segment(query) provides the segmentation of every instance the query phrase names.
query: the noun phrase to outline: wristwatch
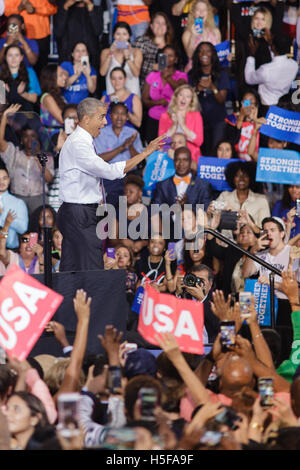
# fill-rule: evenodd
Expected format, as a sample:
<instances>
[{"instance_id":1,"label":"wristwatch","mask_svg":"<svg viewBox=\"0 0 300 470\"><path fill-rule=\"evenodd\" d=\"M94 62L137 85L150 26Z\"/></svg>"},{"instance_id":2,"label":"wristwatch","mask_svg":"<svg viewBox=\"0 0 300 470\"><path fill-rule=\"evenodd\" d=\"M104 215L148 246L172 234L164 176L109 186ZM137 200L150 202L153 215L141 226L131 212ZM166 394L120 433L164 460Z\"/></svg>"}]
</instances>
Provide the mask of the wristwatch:
<instances>
[{"instance_id":1,"label":"wristwatch","mask_svg":"<svg viewBox=\"0 0 300 470\"><path fill-rule=\"evenodd\" d=\"M213 92L215 95L218 94L218 89L214 88L216 89L213 89Z\"/></svg>"},{"instance_id":2,"label":"wristwatch","mask_svg":"<svg viewBox=\"0 0 300 470\"><path fill-rule=\"evenodd\" d=\"M8 236L8 232L0 231L0 235L4 238L7 238Z\"/></svg>"}]
</instances>

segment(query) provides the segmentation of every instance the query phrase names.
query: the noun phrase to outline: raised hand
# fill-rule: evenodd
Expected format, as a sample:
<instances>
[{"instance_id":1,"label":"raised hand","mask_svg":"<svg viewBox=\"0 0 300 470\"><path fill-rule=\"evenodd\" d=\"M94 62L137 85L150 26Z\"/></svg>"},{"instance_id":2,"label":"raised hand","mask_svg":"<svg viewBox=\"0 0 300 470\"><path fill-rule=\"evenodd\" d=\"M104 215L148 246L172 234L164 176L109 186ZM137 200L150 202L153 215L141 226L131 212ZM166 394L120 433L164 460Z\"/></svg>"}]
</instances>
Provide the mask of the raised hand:
<instances>
[{"instance_id":1,"label":"raised hand","mask_svg":"<svg viewBox=\"0 0 300 470\"><path fill-rule=\"evenodd\" d=\"M296 273L289 270L288 272L284 271L283 270L281 274L282 276L281 291L288 297L290 303L293 304L299 304L298 281L297 283L296 277Z\"/></svg>"},{"instance_id":2,"label":"raised hand","mask_svg":"<svg viewBox=\"0 0 300 470\"><path fill-rule=\"evenodd\" d=\"M90 314L90 305L92 300L91 297L87 298L87 293L82 289L80 289L76 291L75 299L74 297L73 301L74 309L77 316L78 321L81 320L89 320Z\"/></svg>"},{"instance_id":3,"label":"raised hand","mask_svg":"<svg viewBox=\"0 0 300 470\"><path fill-rule=\"evenodd\" d=\"M13 114L17 113L20 109L21 108L21 104L11 104L3 113L3 117L7 117L9 114Z\"/></svg>"},{"instance_id":4,"label":"raised hand","mask_svg":"<svg viewBox=\"0 0 300 470\"><path fill-rule=\"evenodd\" d=\"M160 336L156 333L155 338L161 348L172 362L177 360L182 354L180 350L179 346L173 334L169 333L161 333Z\"/></svg>"},{"instance_id":5,"label":"raised hand","mask_svg":"<svg viewBox=\"0 0 300 470\"><path fill-rule=\"evenodd\" d=\"M159 150L163 147L164 143L164 139L166 138L166 133L162 135L151 141L146 148L145 151L149 155L153 153L157 150Z\"/></svg>"},{"instance_id":6,"label":"raised hand","mask_svg":"<svg viewBox=\"0 0 300 470\"><path fill-rule=\"evenodd\" d=\"M6 217L4 225L5 228L9 228L12 223L17 217L17 215L15 211L9 210Z\"/></svg>"},{"instance_id":7,"label":"raised hand","mask_svg":"<svg viewBox=\"0 0 300 470\"><path fill-rule=\"evenodd\" d=\"M102 346L106 351L108 355L110 365L119 365L119 354L120 344L123 334L124 333L118 331L113 325L106 325L104 336L98 335Z\"/></svg>"},{"instance_id":8,"label":"raised hand","mask_svg":"<svg viewBox=\"0 0 300 470\"><path fill-rule=\"evenodd\" d=\"M228 296L227 301L225 301L224 293L220 290L217 290L212 293L213 302L212 300L211 305L211 309L215 316L219 318L220 321L223 321L230 320L230 313L231 295Z\"/></svg>"},{"instance_id":9,"label":"raised hand","mask_svg":"<svg viewBox=\"0 0 300 470\"><path fill-rule=\"evenodd\" d=\"M58 322L54 321L51 321L46 325L45 330L48 332L53 332L55 336L56 339L60 342L63 347L65 347L69 345L69 343L66 337L64 325Z\"/></svg>"}]
</instances>

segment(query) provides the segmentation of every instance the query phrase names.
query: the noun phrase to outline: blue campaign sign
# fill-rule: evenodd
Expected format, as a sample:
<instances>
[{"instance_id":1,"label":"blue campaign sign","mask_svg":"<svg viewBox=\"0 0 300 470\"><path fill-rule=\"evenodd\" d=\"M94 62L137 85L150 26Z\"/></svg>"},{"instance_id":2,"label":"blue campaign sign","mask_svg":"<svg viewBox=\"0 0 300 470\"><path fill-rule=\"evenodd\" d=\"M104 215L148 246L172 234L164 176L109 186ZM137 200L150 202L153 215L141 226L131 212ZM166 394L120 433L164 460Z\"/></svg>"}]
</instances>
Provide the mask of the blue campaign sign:
<instances>
[{"instance_id":1,"label":"blue campaign sign","mask_svg":"<svg viewBox=\"0 0 300 470\"><path fill-rule=\"evenodd\" d=\"M261 133L278 140L292 142L300 145L300 113L285 110L276 106L271 106L266 116L267 123L262 125L260 129Z\"/></svg>"},{"instance_id":2,"label":"blue campaign sign","mask_svg":"<svg viewBox=\"0 0 300 470\"><path fill-rule=\"evenodd\" d=\"M218 191L222 191L226 190L228 191L232 191L232 188L228 185L226 181L224 172L227 165L232 162L239 161L238 159L221 159L213 157L205 157L201 156L198 161L198 169L197 174L199 178L210 182L214 190Z\"/></svg>"},{"instance_id":3,"label":"blue campaign sign","mask_svg":"<svg viewBox=\"0 0 300 470\"><path fill-rule=\"evenodd\" d=\"M131 310L137 313L138 314L140 313L140 309L143 301L144 293L144 288L143 286L139 286L137 289L135 297L132 304Z\"/></svg>"},{"instance_id":4,"label":"blue campaign sign","mask_svg":"<svg viewBox=\"0 0 300 470\"><path fill-rule=\"evenodd\" d=\"M257 313L258 324L265 326L271 326L271 311L270 292L270 288L267 284L263 284L259 282L255 279L246 279L244 291L254 294L255 300L255 306ZM276 295L275 296L275 321L277 316L278 302Z\"/></svg>"},{"instance_id":5,"label":"blue campaign sign","mask_svg":"<svg viewBox=\"0 0 300 470\"><path fill-rule=\"evenodd\" d=\"M174 162L165 152L156 151L147 158L145 170L143 178L145 183L144 190L144 195L151 197L157 183L158 182L163 181L170 177L175 175L175 171Z\"/></svg>"},{"instance_id":6,"label":"blue campaign sign","mask_svg":"<svg viewBox=\"0 0 300 470\"><path fill-rule=\"evenodd\" d=\"M227 67L229 64L227 58L230 53L230 42L231 41L227 40L216 45L215 48L217 52L218 57L222 66Z\"/></svg>"},{"instance_id":7,"label":"blue campaign sign","mask_svg":"<svg viewBox=\"0 0 300 470\"><path fill-rule=\"evenodd\" d=\"M256 180L260 182L267 182L285 184L299 184L300 176L300 152L289 150L281 150L265 148L260 148L259 151L256 175Z\"/></svg>"}]
</instances>

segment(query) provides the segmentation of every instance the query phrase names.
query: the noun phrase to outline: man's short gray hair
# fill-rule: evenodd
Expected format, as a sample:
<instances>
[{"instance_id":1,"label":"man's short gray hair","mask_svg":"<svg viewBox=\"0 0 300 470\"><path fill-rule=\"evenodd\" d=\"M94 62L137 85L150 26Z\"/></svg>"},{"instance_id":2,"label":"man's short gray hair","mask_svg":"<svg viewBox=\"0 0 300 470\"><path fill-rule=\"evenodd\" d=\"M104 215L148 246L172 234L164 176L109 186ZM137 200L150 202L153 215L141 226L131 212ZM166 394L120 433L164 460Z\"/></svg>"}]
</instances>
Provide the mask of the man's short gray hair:
<instances>
[{"instance_id":1,"label":"man's short gray hair","mask_svg":"<svg viewBox=\"0 0 300 470\"><path fill-rule=\"evenodd\" d=\"M90 116L96 113L99 107L103 107L106 108L106 104L95 98L86 98L79 103L77 108L78 118L80 122L85 115L86 115Z\"/></svg>"}]
</instances>

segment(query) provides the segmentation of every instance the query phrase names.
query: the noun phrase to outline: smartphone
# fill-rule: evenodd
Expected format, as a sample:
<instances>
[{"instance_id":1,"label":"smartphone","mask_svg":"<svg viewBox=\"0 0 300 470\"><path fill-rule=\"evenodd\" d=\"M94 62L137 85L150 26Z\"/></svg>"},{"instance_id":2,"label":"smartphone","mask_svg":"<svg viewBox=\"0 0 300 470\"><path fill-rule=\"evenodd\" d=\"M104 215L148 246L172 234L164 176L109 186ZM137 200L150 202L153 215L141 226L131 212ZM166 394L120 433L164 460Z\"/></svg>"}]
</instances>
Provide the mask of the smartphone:
<instances>
[{"instance_id":1,"label":"smartphone","mask_svg":"<svg viewBox=\"0 0 300 470\"><path fill-rule=\"evenodd\" d=\"M157 420L156 419L154 415L154 412L159 403L158 402L158 397L157 390L154 388L147 387L142 387L139 391L138 397L140 400L140 409L142 420L153 421Z\"/></svg>"},{"instance_id":2,"label":"smartphone","mask_svg":"<svg viewBox=\"0 0 300 470\"><path fill-rule=\"evenodd\" d=\"M250 292L240 292L239 295L239 301L241 314L241 318L246 319L250 317L251 315L251 305L252 293Z\"/></svg>"},{"instance_id":3,"label":"smartphone","mask_svg":"<svg viewBox=\"0 0 300 470\"><path fill-rule=\"evenodd\" d=\"M128 49L128 42L126 41L117 41L116 40L115 45L118 49Z\"/></svg>"},{"instance_id":4,"label":"smartphone","mask_svg":"<svg viewBox=\"0 0 300 470\"><path fill-rule=\"evenodd\" d=\"M0 80L0 105L2 104L6 104L6 95L5 82L2 80Z\"/></svg>"},{"instance_id":5,"label":"smartphone","mask_svg":"<svg viewBox=\"0 0 300 470\"><path fill-rule=\"evenodd\" d=\"M107 256L107 257L115 259L115 248L107 248L106 252Z\"/></svg>"},{"instance_id":6,"label":"smartphone","mask_svg":"<svg viewBox=\"0 0 300 470\"><path fill-rule=\"evenodd\" d=\"M254 38L259 38L263 37L265 30L263 29L253 29L252 32Z\"/></svg>"},{"instance_id":7,"label":"smartphone","mask_svg":"<svg viewBox=\"0 0 300 470\"><path fill-rule=\"evenodd\" d=\"M18 32L19 30L19 28L17 24L15 24L11 23L8 27L8 33L10 34L14 34Z\"/></svg>"},{"instance_id":8,"label":"smartphone","mask_svg":"<svg viewBox=\"0 0 300 470\"><path fill-rule=\"evenodd\" d=\"M216 445L220 444L222 437L222 433L214 431L206 431L202 436L200 439L200 443L208 446L211 447L218 446Z\"/></svg>"},{"instance_id":9,"label":"smartphone","mask_svg":"<svg viewBox=\"0 0 300 470\"><path fill-rule=\"evenodd\" d=\"M136 350L137 350L138 347L136 343L127 343L125 347L124 356L124 358L128 358L126 357L132 352Z\"/></svg>"},{"instance_id":10,"label":"smartphone","mask_svg":"<svg viewBox=\"0 0 300 470\"><path fill-rule=\"evenodd\" d=\"M74 436L79 434L78 409L80 398L80 393L66 393L59 395L58 400L58 429L61 433L63 437L70 438Z\"/></svg>"},{"instance_id":11,"label":"smartphone","mask_svg":"<svg viewBox=\"0 0 300 470\"><path fill-rule=\"evenodd\" d=\"M121 450L129 449L133 449L135 443L137 438L137 432L132 428L125 427L119 428L111 428L107 427L104 431L104 438L103 442L105 448L111 448Z\"/></svg>"},{"instance_id":12,"label":"smartphone","mask_svg":"<svg viewBox=\"0 0 300 470\"><path fill-rule=\"evenodd\" d=\"M74 118L65 118L64 123L64 130L67 135L69 135L74 131L75 127L75 122Z\"/></svg>"},{"instance_id":13,"label":"smartphone","mask_svg":"<svg viewBox=\"0 0 300 470\"><path fill-rule=\"evenodd\" d=\"M170 258L173 260L175 260L175 242L169 242L168 245L168 251L170 251Z\"/></svg>"},{"instance_id":14,"label":"smartphone","mask_svg":"<svg viewBox=\"0 0 300 470\"><path fill-rule=\"evenodd\" d=\"M260 403L262 407L268 407L273 406L274 393L274 389L273 378L269 377L262 377L258 379L258 389L260 397Z\"/></svg>"},{"instance_id":15,"label":"smartphone","mask_svg":"<svg viewBox=\"0 0 300 470\"><path fill-rule=\"evenodd\" d=\"M60 260L59 251L57 250L53 250L51 253L52 258L54 258L58 260Z\"/></svg>"},{"instance_id":16,"label":"smartphone","mask_svg":"<svg viewBox=\"0 0 300 470\"><path fill-rule=\"evenodd\" d=\"M122 386L121 380L122 378L121 374L121 370L119 367L113 370L109 370L107 378L107 386L111 394L112 393L116 393L118 391L115 389L120 389Z\"/></svg>"},{"instance_id":17,"label":"smartphone","mask_svg":"<svg viewBox=\"0 0 300 470\"><path fill-rule=\"evenodd\" d=\"M197 18L195 18L195 20L194 24L197 29L197 33L200 34L204 33L203 32L203 18L201 17Z\"/></svg>"},{"instance_id":18,"label":"smartphone","mask_svg":"<svg viewBox=\"0 0 300 470\"><path fill-rule=\"evenodd\" d=\"M158 56L158 70L164 70L167 66L167 55L163 53L159 53Z\"/></svg>"},{"instance_id":19,"label":"smartphone","mask_svg":"<svg viewBox=\"0 0 300 470\"><path fill-rule=\"evenodd\" d=\"M244 100L242 104L243 104L243 107L247 107L251 106L251 101L249 100Z\"/></svg>"},{"instance_id":20,"label":"smartphone","mask_svg":"<svg viewBox=\"0 0 300 470\"><path fill-rule=\"evenodd\" d=\"M221 341L222 351L224 352L228 351L229 347L233 346L235 343L235 334L236 336L235 327L235 322L233 321L224 321L220 323Z\"/></svg>"},{"instance_id":21,"label":"smartphone","mask_svg":"<svg viewBox=\"0 0 300 470\"><path fill-rule=\"evenodd\" d=\"M299 217L300 217L300 199L296 199L296 216Z\"/></svg>"},{"instance_id":22,"label":"smartphone","mask_svg":"<svg viewBox=\"0 0 300 470\"><path fill-rule=\"evenodd\" d=\"M89 63L89 56L81 56L81 63L83 66L87 66Z\"/></svg>"},{"instance_id":23,"label":"smartphone","mask_svg":"<svg viewBox=\"0 0 300 470\"><path fill-rule=\"evenodd\" d=\"M233 409L226 407L214 418L217 423L226 425L228 427L232 430L234 430L238 429L236 422L240 422L242 420L240 416L238 416L236 412Z\"/></svg>"},{"instance_id":24,"label":"smartphone","mask_svg":"<svg viewBox=\"0 0 300 470\"><path fill-rule=\"evenodd\" d=\"M38 233L30 233L30 240L28 246L32 248L38 241Z\"/></svg>"}]
</instances>

